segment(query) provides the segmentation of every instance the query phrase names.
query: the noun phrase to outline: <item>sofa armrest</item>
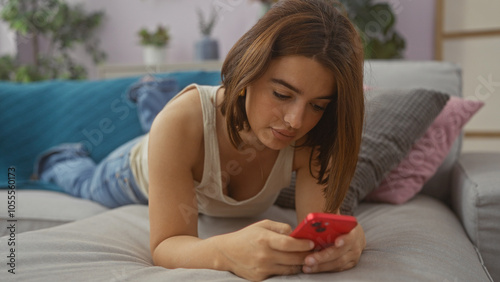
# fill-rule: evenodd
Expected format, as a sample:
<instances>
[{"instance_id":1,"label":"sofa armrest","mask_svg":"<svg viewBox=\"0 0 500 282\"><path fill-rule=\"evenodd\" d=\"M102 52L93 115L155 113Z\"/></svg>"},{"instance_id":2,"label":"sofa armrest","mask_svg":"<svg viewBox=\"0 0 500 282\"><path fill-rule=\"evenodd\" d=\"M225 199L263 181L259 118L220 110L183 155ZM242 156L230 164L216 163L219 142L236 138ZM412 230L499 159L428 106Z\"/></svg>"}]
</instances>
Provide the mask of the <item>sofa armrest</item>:
<instances>
[{"instance_id":1,"label":"sofa armrest","mask_svg":"<svg viewBox=\"0 0 500 282\"><path fill-rule=\"evenodd\" d=\"M500 249L500 153L464 153L456 164L453 170L451 183L452 187L452 207L456 214L460 219L468 235L472 242L478 249L484 261L484 264L495 281L500 281Z\"/></svg>"}]
</instances>

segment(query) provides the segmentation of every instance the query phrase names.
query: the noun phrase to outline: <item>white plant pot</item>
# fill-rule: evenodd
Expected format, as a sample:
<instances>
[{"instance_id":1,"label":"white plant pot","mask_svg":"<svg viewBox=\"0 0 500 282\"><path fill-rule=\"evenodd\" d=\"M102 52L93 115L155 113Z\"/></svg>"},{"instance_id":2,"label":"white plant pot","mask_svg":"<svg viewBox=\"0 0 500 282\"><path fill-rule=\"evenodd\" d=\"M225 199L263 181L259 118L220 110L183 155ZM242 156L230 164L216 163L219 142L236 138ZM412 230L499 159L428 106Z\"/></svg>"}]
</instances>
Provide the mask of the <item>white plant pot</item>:
<instances>
[{"instance_id":1,"label":"white plant pot","mask_svg":"<svg viewBox=\"0 0 500 282\"><path fill-rule=\"evenodd\" d=\"M147 65L161 65L165 63L166 59L166 47L148 46L143 46L143 55L144 63Z\"/></svg>"}]
</instances>

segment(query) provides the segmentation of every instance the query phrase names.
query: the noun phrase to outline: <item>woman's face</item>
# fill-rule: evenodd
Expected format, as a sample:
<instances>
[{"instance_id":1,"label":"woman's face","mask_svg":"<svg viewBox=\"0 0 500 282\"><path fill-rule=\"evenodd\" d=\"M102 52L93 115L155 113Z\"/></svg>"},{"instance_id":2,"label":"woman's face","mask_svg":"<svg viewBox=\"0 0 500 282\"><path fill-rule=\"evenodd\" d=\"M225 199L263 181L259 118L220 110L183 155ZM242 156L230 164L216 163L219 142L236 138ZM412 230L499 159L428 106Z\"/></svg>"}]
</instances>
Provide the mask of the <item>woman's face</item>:
<instances>
[{"instance_id":1,"label":"woman's face","mask_svg":"<svg viewBox=\"0 0 500 282\"><path fill-rule=\"evenodd\" d=\"M269 148L276 150L284 148L293 142L305 136L320 120L328 103L332 100L335 86L333 73L314 60L303 56L287 56L272 60L265 74L247 87L246 102L245 106L248 119L252 132L262 144Z\"/></svg>"}]
</instances>

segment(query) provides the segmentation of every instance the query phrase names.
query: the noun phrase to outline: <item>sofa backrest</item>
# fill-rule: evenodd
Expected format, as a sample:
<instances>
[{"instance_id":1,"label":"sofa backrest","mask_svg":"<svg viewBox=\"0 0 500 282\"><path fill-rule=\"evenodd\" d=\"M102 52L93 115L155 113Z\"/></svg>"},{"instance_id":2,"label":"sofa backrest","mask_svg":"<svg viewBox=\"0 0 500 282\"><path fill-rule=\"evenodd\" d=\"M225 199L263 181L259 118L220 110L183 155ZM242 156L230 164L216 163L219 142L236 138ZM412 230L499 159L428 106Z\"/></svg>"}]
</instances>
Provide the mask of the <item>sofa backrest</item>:
<instances>
[{"instance_id":1,"label":"sofa backrest","mask_svg":"<svg viewBox=\"0 0 500 282\"><path fill-rule=\"evenodd\" d=\"M407 89L422 88L436 90L454 96L462 97L462 77L460 67L453 63L432 61L398 61L370 60L365 62L365 68L364 83L367 87L378 88L388 88ZM461 135L455 142L443 163L435 174L425 185L422 190L422 193L432 196L446 202L450 199L450 181L451 171L460 154L462 139Z\"/></svg>"}]
</instances>

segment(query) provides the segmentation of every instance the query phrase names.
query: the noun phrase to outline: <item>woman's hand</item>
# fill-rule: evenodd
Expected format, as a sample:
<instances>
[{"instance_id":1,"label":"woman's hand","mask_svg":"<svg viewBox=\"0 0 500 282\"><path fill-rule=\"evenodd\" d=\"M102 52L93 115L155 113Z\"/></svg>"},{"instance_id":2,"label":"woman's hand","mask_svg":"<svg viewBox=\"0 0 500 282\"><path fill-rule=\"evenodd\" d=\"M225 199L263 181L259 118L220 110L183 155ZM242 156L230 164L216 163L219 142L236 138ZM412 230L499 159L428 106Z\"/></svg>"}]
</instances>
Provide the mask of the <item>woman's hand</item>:
<instances>
[{"instance_id":1,"label":"woman's hand","mask_svg":"<svg viewBox=\"0 0 500 282\"><path fill-rule=\"evenodd\" d=\"M251 280L262 280L273 275L287 275L299 273L303 266L306 256L310 255L314 246L313 242L309 240L292 238L288 235L292 232L291 227L287 224L276 222L269 220L264 220L232 233L221 235L217 241L217 247L223 255L228 270L241 277Z\"/></svg>"},{"instance_id":2,"label":"woman's hand","mask_svg":"<svg viewBox=\"0 0 500 282\"><path fill-rule=\"evenodd\" d=\"M362 252L366 245L366 241L364 231L359 223L350 233L337 237L335 241L335 245L309 255L305 260L305 264L301 270L305 273L328 272L336 272L351 269L358 263Z\"/></svg>"}]
</instances>

